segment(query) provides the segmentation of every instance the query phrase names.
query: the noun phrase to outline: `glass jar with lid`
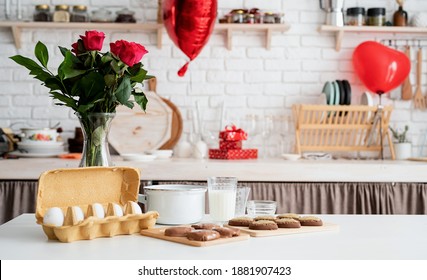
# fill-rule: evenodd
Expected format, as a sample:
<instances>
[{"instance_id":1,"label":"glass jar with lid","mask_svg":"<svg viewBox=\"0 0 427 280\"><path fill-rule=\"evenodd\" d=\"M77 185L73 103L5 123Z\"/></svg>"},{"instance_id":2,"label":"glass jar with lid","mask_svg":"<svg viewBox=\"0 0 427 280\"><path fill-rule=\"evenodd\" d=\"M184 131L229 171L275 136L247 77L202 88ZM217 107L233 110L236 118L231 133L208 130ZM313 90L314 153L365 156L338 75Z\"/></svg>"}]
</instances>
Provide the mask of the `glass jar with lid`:
<instances>
[{"instance_id":1,"label":"glass jar with lid","mask_svg":"<svg viewBox=\"0 0 427 280\"><path fill-rule=\"evenodd\" d=\"M87 10L87 6L83 5L76 5L72 7L74 8L73 9L71 13L71 17L70 18L71 22L88 22L89 20L89 16Z\"/></svg>"},{"instance_id":2,"label":"glass jar with lid","mask_svg":"<svg viewBox=\"0 0 427 280\"><path fill-rule=\"evenodd\" d=\"M372 26L385 26L386 22L386 9L384 8L371 8L367 10L367 25Z\"/></svg>"},{"instance_id":3,"label":"glass jar with lid","mask_svg":"<svg viewBox=\"0 0 427 280\"><path fill-rule=\"evenodd\" d=\"M346 25L353 26L362 26L366 24L365 19L365 8L361 7L351 7L353 8L348 8L346 12Z\"/></svg>"},{"instance_id":4,"label":"glass jar with lid","mask_svg":"<svg viewBox=\"0 0 427 280\"><path fill-rule=\"evenodd\" d=\"M272 12L265 12L263 15L263 23L270 24L274 24L276 20L275 18L275 14Z\"/></svg>"},{"instance_id":5,"label":"glass jar with lid","mask_svg":"<svg viewBox=\"0 0 427 280\"><path fill-rule=\"evenodd\" d=\"M53 14L53 21L56 22L70 22L70 17L69 6L67 5L56 5L55 7L55 11Z\"/></svg>"},{"instance_id":6,"label":"glass jar with lid","mask_svg":"<svg viewBox=\"0 0 427 280\"><path fill-rule=\"evenodd\" d=\"M236 11L232 11L233 17L233 23L245 23L245 14L246 14L244 10L234 10Z\"/></svg>"},{"instance_id":7,"label":"glass jar with lid","mask_svg":"<svg viewBox=\"0 0 427 280\"><path fill-rule=\"evenodd\" d=\"M33 16L33 20L35 21L42 22L46 22L51 21L51 16L50 9L49 5L45 4L35 5L35 10Z\"/></svg>"},{"instance_id":8,"label":"glass jar with lid","mask_svg":"<svg viewBox=\"0 0 427 280\"><path fill-rule=\"evenodd\" d=\"M91 22L99 22L101 23L104 22L113 22L112 13L112 12L104 8L99 8L99 9L92 12Z\"/></svg>"},{"instance_id":9,"label":"glass jar with lid","mask_svg":"<svg viewBox=\"0 0 427 280\"><path fill-rule=\"evenodd\" d=\"M117 16L115 22L122 23L136 23L136 20L134 16L135 12L132 11L126 8L123 9L116 12Z\"/></svg>"}]
</instances>

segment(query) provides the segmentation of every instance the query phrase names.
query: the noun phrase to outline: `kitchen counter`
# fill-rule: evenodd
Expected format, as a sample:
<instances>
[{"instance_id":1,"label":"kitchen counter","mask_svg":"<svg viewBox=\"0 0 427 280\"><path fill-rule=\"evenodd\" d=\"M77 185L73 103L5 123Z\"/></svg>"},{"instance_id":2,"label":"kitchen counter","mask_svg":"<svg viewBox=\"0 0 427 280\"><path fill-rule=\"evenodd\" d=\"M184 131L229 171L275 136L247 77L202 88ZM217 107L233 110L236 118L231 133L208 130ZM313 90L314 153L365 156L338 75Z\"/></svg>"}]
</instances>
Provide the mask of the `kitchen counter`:
<instances>
[{"instance_id":1,"label":"kitchen counter","mask_svg":"<svg viewBox=\"0 0 427 280\"><path fill-rule=\"evenodd\" d=\"M423 162L402 161L360 160L321 160L317 161L309 160L288 161L281 159L235 160L228 161L224 160L171 159L161 160L157 159L149 162L123 161L117 156L114 160L115 166L131 166L141 169L141 180L146 181L205 181L210 176L237 176L239 181L252 182L427 182L427 163ZM79 160L68 160L53 158L36 158L27 159L23 158L16 160L0 160L0 180L36 180L43 171L59 168L73 168L78 166Z\"/></svg>"},{"instance_id":2,"label":"kitchen counter","mask_svg":"<svg viewBox=\"0 0 427 280\"><path fill-rule=\"evenodd\" d=\"M18 217L0 227L0 259L43 259L50 260L73 259L107 259L192 260L196 259L205 260L218 260L318 260L427 260L427 240L424 235L427 230L427 215L325 215L319 216L325 221L339 225L339 230L335 231L300 234L281 236L250 238L249 240L207 247L194 247L142 236L138 234L130 236L118 236L111 238L101 238L88 241L78 241L71 243L63 243L56 241L48 241L40 225L36 225L34 214L26 214ZM277 248L286 248L278 251Z\"/></svg>"}]
</instances>

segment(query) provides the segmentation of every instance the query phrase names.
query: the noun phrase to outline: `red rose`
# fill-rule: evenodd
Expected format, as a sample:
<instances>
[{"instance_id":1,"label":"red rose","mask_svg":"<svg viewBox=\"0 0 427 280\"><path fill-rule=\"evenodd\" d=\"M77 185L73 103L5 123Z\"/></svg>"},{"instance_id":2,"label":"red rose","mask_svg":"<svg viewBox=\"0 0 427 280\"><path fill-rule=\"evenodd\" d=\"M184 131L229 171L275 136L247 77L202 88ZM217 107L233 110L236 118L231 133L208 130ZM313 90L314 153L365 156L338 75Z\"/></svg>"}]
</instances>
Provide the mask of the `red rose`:
<instances>
[{"instance_id":1,"label":"red rose","mask_svg":"<svg viewBox=\"0 0 427 280\"><path fill-rule=\"evenodd\" d=\"M72 46L72 50L71 51L77 55L78 53L78 42L76 42L71 45Z\"/></svg>"},{"instance_id":2,"label":"red rose","mask_svg":"<svg viewBox=\"0 0 427 280\"><path fill-rule=\"evenodd\" d=\"M131 67L139 62L142 58L148 52L145 48L145 47L137 43L125 41L126 40L119 40L114 43L110 43L110 47L111 53L112 53L119 58L122 62Z\"/></svg>"},{"instance_id":3,"label":"red rose","mask_svg":"<svg viewBox=\"0 0 427 280\"><path fill-rule=\"evenodd\" d=\"M85 36L80 36L83 41L86 50L91 51L100 51L102 48L103 42L105 38L105 34L103 32L99 32L94 30L92 31L87 31L85 32Z\"/></svg>"}]
</instances>

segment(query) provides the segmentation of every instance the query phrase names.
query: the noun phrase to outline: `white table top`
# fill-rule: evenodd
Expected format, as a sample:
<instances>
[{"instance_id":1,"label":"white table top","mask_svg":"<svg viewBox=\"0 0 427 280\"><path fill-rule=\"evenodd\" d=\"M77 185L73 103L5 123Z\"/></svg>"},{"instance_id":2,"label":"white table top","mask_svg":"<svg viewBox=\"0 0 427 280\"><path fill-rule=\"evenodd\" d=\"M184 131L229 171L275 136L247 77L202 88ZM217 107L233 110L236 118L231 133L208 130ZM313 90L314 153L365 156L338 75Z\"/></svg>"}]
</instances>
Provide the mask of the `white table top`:
<instances>
[{"instance_id":1,"label":"white table top","mask_svg":"<svg viewBox=\"0 0 427 280\"><path fill-rule=\"evenodd\" d=\"M209 176L235 176L241 181L270 182L427 182L427 162L366 160L321 160L317 161L309 160L288 161L283 159L233 160L168 159L164 160L157 159L149 162L122 161L120 157L114 157L114 166L129 166L141 169L141 180L168 181L206 181ZM48 170L60 168L78 168L79 161L54 158L22 158L15 160L0 160L0 180L37 180L41 173Z\"/></svg>"},{"instance_id":2,"label":"white table top","mask_svg":"<svg viewBox=\"0 0 427 280\"><path fill-rule=\"evenodd\" d=\"M427 259L427 239L424 235L427 231L427 215L319 215L324 221L334 223L341 227L338 231L312 233L281 236L250 238L249 240L207 247L194 247L142 236L138 234L96 239L88 241L78 241L71 243L63 243L56 241L48 241L40 226L35 223L35 218L33 214L24 214L7 223L0 226L0 259L109 259L190 260L222 260L232 259L239 260L273 259L302 260L373 260L377 259L390 260L406 260Z\"/></svg>"}]
</instances>

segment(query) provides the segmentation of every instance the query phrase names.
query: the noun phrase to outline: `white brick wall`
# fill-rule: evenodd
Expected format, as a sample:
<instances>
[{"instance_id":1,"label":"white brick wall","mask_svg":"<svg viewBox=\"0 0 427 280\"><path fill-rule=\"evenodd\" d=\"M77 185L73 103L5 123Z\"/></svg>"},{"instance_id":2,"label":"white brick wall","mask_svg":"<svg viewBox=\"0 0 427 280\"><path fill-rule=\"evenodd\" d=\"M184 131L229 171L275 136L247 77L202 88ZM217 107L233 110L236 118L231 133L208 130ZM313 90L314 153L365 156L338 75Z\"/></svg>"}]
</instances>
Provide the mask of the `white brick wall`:
<instances>
[{"instance_id":1,"label":"white brick wall","mask_svg":"<svg viewBox=\"0 0 427 280\"><path fill-rule=\"evenodd\" d=\"M339 79L348 79L353 85L353 102L358 103L361 93L366 90L353 72L351 58L354 48L363 41L396 36L389 34L362 34L353 33L345 34L341 52L335 52L335 37L331 34L318 32L318 27L323 23L325 16L318 6L318 0L301 0L297 1L281 0L218 0L219 16L232 9L242 7L249 8L256 7L266 10L281 10L292 27L287 33L273 33L271 51L264 48L264 34L253 32L235 32L232 42L233 50L227 50L225 46L225 34L220 32L213 33L209 42L197 59L191 63L187 75L183 78L176 76L177 70L189 60L172 42L164 31L163 49L156 48L156 34L143 32L137 33L128 33L113 31L106 31L106 50L110 41L125 39L140 42L150 51L143 61L150 73L158 78L157 90L160 95L170 98L181 110L185 121L185 139L191 130L191 112L196 100L200 101L208 127L218 127L218 108L225 100L227 120L243 125L247 114L257 114L261 121L265 115L289 115L292 104L303 102L315 102L318 94L321 90L325 81ZM32 56L35 43L39 40L46 43L51 53L50 64L53 69L59 65L61 58L56 45L68 46L75 41L85 30L24 30L22 34L23 47L19 51L15 48L11 33L6 29L0 29L0 125L4 126L18 123L14 128L31 125L48 126L60 121L69 136L79 124L70 110L64 107L54 106L44 87L38 82L29 77L27 71L13 62L8 57L17 53L27 56ZM114 11L126 6L135 11L139 21L155 20L157 16L157 0L77 0L71 4L87 4L91 11L104 6ZM392 117L393 126L411 125L410 133L414 141L418 140L422 129L427 130L427 112L414 110L411 102L385 100L396 107ZM389 18L396 8L395 0L346 0L346 6L386 7ZM31 18L35 4L46 3L52 5L72 2L64 0L23 0L25 17ZM408 0L404 5L410 16L417 12L427 12L427 0ZM420 37L420 35L404 35L404 38ZM427 78L423 77L423 86L426 91ZM0 11L4 10L3 2L0 2ZM251 143L261 143L260 139L256 139ZM5 18L1 13L0 20ZM427 61L427 51L424 56ZM424 70L427 66L424 62Z\"/></svg>"}]
</instances>

